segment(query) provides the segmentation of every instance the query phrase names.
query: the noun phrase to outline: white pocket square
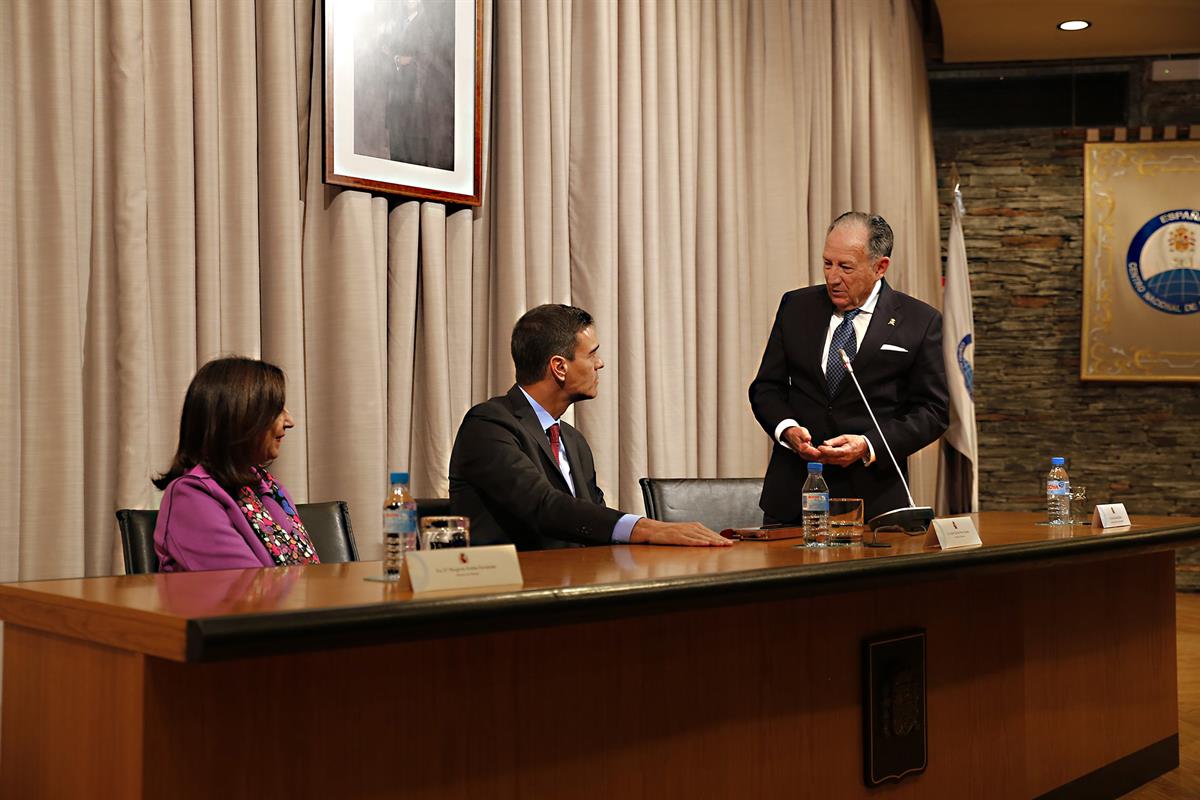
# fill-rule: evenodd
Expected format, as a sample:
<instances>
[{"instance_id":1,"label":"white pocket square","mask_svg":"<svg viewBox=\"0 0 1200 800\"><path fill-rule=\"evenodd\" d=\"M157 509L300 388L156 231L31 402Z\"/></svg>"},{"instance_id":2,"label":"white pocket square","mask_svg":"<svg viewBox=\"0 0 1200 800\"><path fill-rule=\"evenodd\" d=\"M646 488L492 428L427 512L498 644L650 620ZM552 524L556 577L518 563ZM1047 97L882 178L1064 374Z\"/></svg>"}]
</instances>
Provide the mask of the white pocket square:
<instances>
[{"instance_id":1,"label":"white pocket square","mask_svg":"<svg viewBox=\"0 0 1200 800\"><path fill-rule=\"evenodd\" d=\"M905 348L894 345L884 343L886 344L881 345L881 350L886 350L904 353L910 352Z\"/></svg>"}]
</instances>

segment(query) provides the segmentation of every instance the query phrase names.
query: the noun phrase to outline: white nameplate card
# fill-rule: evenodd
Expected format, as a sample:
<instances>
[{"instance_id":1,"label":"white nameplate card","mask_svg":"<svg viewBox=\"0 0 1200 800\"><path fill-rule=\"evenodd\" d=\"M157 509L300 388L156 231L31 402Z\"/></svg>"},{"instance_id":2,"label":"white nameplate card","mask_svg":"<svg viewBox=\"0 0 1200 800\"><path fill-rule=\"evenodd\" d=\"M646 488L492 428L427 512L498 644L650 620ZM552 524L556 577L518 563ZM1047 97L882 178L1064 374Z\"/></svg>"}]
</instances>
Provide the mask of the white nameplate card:
<instances>
[{"instance_id":1,"label":"white nameplate card","mask_svg":"<svg viewBox=\"0 0 1200 800\"><path fill-rule=\"evenodd\" d=\"M1123 503L1114 504L1099 504L1095 506L1092 526L1098 528L1106 528L1126 526L1132 525Z\"/></svg>"},{"instance_id":2,"label":"white nameplate card","mask_svg":"<svg viewBox=\"0 0 1200 800\"><path fill-rule=\"evenodd\" d=\"M515 546L505 545L413 551L407 552L404 558L413 593L524 585Z\"/></svg>"},{"instance_id":3,"label":"white nameplate card","mask_svg":"<svg viewBox=\"0 0 1200 800\"><path fill-rule=\"evenodd\" d=\"M951 517L953 518L934 519L925 540L925 546L937 545L943 550L976 546L980 546L982 542L973 521L970 517Z\"/></svg>"}]
</instances>

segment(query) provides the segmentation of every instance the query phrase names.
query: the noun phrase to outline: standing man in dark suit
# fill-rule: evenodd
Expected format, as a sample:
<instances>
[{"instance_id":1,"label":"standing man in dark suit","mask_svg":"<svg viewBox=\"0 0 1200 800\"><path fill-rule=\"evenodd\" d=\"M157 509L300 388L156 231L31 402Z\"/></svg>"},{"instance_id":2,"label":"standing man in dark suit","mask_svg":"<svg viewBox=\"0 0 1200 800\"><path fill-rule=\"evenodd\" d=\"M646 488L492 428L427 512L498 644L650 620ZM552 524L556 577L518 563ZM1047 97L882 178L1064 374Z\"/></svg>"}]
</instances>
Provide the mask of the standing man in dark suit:
<instances>
[{"instance_id":1,"label":"standing man in dark suit","mask_svg":"<svg viewBox=\"0 0 1200 800\"><path fill-rule=\"evenodd\" d=\"M939 437L949 424L948 393L942 356L942 316L935 308L891 288L883 278L889 265L894 233L883 217L850 211L834 220L827 233L823 256L826 285L790 291L782 298L757 375L749 389L750 404L759 423L775 442L760 501L767 522L800 522L802 489L809 461L822 461L832 496L864 498L866 518L909 504L904 488L863 403L841 361L838 349L845 349L897 460L904 467L907 457Z\"/></svg>"},{"instance_id":2,"label":"standing man in dark suit","mask_svg":"<svg viewBox=\"0 0 1200 800\"><path fill-rule=\"evenodd\" d=\"M647 519L606 507L597 483L592 454L583 435L559 419L572 403L596 397L602 361L592 317L583 309L562 305L542 305L525 313L513 328L511 347L518 382L505 395L491 398L468 411L458 431L450 460L449 479L452 512L470 518L473 544L513 544L523 550L620 543L708 546L727 546L729 542L699 523L668 523Z\"/></svg>"}]
</instances>

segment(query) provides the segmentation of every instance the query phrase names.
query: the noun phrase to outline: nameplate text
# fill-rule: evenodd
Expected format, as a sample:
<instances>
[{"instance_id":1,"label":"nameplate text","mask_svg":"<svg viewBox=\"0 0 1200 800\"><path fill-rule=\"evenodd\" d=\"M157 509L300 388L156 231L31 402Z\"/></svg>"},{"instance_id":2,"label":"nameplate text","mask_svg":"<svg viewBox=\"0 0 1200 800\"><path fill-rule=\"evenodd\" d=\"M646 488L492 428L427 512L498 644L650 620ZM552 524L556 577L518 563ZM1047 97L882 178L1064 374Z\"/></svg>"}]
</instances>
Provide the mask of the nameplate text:
<instances>
[{"instance_id":1,"label":"nameplate text","mask_svg":"<svg viewBox=\"0 0 1200 800\"><path fill-rule=\"evenodd\" d=\"M523 580L515 547L511 544L490 546L411 551L405 554L406 566L413 593L506 586L522 586Z\"/></svg>"},{"instance_id":2,"label":"nameplate text","mask_svg":"<svg viewBox=\"0 0 1200 800\"><path fill-rule=\"evenodd\" d=\"M1114 504L1097 504L1093 516L1092 527L1101 529L1126 526L1131 524L1127 511L1122 503Z\"/></svg>"},{"instance_id":3,"label":"nameplate text","mask_svg":"<svg viewBox=\"0 0 1200 800\"><path fill-rule=\"evenodd\" d=\"M972 518L964 516L938 519L934 519L926 537L925 546L937 545L944 550L967 547L980 546L982 542Z\"/></svg>"}]
</instances>

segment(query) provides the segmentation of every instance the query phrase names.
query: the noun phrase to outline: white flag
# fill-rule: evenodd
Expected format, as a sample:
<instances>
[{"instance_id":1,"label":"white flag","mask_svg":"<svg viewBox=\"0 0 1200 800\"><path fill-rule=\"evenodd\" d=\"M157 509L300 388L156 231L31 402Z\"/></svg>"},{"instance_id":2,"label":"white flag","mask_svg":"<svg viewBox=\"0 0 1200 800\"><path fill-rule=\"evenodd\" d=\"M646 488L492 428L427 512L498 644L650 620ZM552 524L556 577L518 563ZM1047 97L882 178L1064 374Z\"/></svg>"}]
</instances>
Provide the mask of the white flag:
<instances>
[{"instance_id":1,"label":"white flag","mask_svg":"<svg viewBox=\"0 0 1200 800\"><path fill-rule=\"evenodd\" d=\"M947 261L944 291L944 332L943 351L950 397L950 424L945 436L946 441L971 463L971 512L978 511L978 455L976 422L973 398L973 314L969 275L962 226L963 205L959 187L955 186L952 219L947 242Z\"/></svg>"}]
</instances>

